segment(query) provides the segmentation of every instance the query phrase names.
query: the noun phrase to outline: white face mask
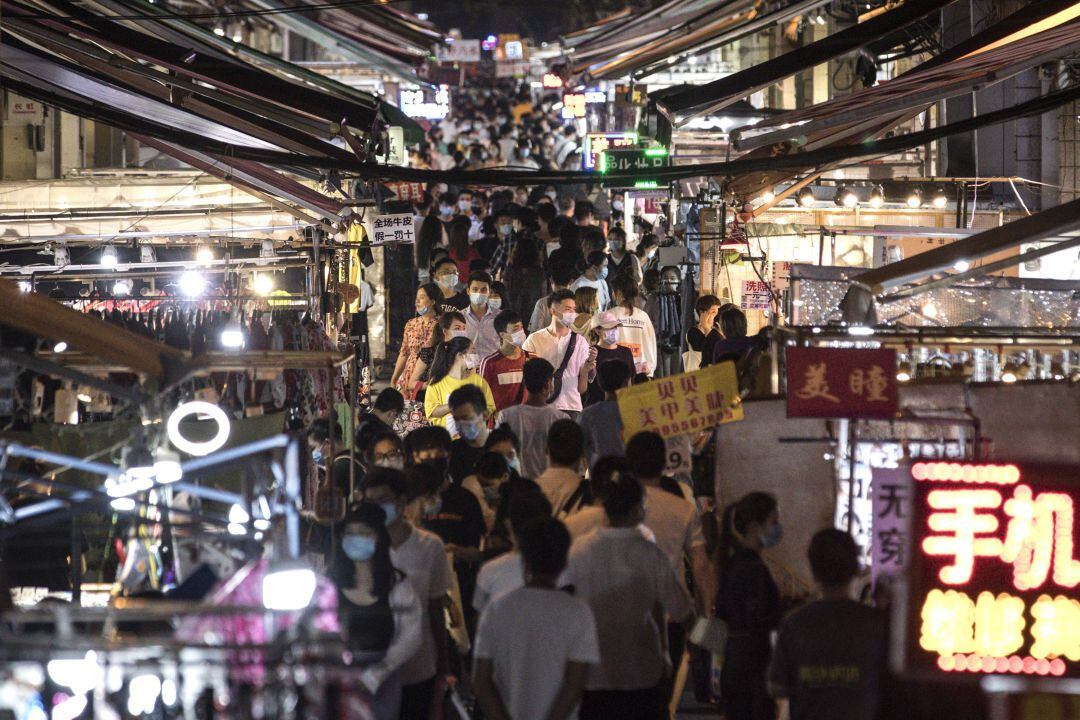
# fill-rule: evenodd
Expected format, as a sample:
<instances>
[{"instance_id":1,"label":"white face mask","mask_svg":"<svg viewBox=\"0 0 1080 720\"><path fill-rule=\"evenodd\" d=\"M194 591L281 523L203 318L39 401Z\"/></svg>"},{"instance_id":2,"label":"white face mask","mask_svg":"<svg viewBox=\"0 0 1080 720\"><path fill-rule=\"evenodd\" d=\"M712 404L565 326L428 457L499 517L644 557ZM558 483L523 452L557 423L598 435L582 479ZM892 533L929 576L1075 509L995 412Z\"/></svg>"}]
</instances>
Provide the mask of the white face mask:
<instances>
[{"instance_id":1,"label":"white face mask","mask_svg":"<svg viewBox=\"0 0 1080 720\"><path fill-rule=\"evenodd\" d=\"M522 330L518 330L511 334L510 339L511 344L517 347L521 347L526 340L526 333Z\"/></svg>"},{"instance_id":2,"label":"white face mask","mask_svg":"<svg viewBox=\"0 0 1080 720\"><path fill-rule=\"evenodd\" d=\"M556 200L557 198L557 192L553 190L552 191L548 191L545 193L547 197L551 199L552 200Z\"/></svg>"},{"instance_id":3,"label":"white face mask","mask_svg":"<svg viewBox=\"0 0 1080 720\"><path fill-rule=\"evenodd\" d=\"M567 311L562 314L560 319L562 324L567 327L571 327L574 323L577 317L577 311Z\"/></svg>"},{"instance_id":4,"label":"white face mask","mask_svg":"<svg viewBox=\"0 0 1080 720\"><path fill-rule=\"evenodd\" d=\"M604 330L603 336L605 344L616 344L618 339L619 333L619 328L613 328Z\"/></svg>"},{"instance_id":5,"label":"white face mask","mask_svg":"<svg viewBox=\"0 0 1080 720\"><path fill-rule=\"evenodd\" d=\"M472 370L478 367L479 363L479 357L474 353L468 353L464 355L464 365L467 370Z\"/></svg>"},{"instance_id":6,"label":"white face mask","mask_svg":"<svg viewBox=\"0 0 1080 720\"><path fill-rule=\"evenodd\" d=\"M458 338L467 337L467 330L462 330L454 329L450 331L450 335L451 339Z\"/></svg>"},{"instance_id":7,"label":"white face mask","mask_svg":"<svg viewBox=\"0 0 1080 720\"><path fill-rule=\"evenodd\" d=\"M619 213L624 210L624 206L622 201L612 201L612 209Z\"/></svg>"}]
</instances>

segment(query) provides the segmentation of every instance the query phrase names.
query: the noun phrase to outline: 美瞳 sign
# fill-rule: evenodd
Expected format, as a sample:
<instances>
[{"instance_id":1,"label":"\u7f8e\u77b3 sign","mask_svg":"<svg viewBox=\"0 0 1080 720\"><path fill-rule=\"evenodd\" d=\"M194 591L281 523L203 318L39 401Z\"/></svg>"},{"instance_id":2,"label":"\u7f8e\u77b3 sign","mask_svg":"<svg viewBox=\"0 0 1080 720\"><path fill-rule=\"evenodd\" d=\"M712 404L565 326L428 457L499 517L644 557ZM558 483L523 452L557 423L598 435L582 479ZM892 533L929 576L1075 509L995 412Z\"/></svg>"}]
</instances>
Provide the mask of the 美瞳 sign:
<instances>
[{"instance_id":1,"label":"\u7f8e\u77b3 sign","mask_svg":"<svg viewBox=\"0 0 1080 720\"><path fill-rule=\"evenodd\" d=\"M861 349L806 347L788 347L787 352L787 417L889 419L895 416L897 408L896 352L890 349Z\"/></svg>"}]
</instances>

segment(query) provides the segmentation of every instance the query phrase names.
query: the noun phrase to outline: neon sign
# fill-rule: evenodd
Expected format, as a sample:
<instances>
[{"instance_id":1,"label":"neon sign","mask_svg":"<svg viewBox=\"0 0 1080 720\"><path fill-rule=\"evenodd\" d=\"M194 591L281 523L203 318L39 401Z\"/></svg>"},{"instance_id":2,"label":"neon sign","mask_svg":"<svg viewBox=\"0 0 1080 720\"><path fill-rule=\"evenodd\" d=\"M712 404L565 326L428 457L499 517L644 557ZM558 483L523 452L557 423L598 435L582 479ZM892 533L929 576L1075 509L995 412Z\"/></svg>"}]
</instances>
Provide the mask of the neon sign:
<instances>
[{"instance_id":1,"label":"neon sign","mask_svg":"<svg viewBox=\"0 0 1080 720\"><path fill-rule=\"evenodd\" d=\"M910 466L914 485L914 509L908 613L904 643L905 668L915 672L986 673L1080 677L1080 601L1075 590L1080 584L1080 562L1075 553L1077 534L1075 509L1080 490L1080 468L1054 466L925 462Z\"/></svg>"},{"instance_id":2,"label":"neon sign","mask_svg":"<svg viewBox=\"0 0 1080 720\"><path fill-rule=\"evenodd\" d=\"M636 147L638 142L638 134L634 132L611 132L609 133L590 133L586 135L583 150L583 166L585 170L597 170L601 154L607 151L615 149Z\"/></svg>"}]
</instances>

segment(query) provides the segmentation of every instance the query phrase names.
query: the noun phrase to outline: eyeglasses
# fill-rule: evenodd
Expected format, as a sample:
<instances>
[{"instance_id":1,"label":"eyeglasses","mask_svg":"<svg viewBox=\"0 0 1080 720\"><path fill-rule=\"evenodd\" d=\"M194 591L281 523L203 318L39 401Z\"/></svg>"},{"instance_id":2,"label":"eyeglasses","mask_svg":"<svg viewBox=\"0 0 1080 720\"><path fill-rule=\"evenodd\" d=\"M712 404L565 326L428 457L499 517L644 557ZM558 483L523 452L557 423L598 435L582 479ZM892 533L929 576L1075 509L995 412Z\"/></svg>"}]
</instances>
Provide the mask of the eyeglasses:
<instances>
[{"instance_id":1,"label":"eyeglasses","mask_svg":"<svg viewBox=\"0 0 1080 720\"><path fill-rule=\"evenodd\" d=\"M373 454L373 459L376 463L401 458L403 458L403 452L396 450L385 454L377 453Z\"/></svg>"}]
</instances>

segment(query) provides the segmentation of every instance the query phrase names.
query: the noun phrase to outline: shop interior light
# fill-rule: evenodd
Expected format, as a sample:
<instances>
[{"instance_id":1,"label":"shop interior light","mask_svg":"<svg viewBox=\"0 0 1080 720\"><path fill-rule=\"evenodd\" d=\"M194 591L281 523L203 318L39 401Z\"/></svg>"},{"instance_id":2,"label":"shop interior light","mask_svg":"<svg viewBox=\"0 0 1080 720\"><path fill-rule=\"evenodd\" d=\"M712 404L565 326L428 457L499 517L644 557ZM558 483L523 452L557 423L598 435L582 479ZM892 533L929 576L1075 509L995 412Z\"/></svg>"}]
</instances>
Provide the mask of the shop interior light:
<instances>
[{"instance_id":1,"label":"shop interior light","mask_svg":"<svg viewBox=\"0 0 1080 720\"><path fill-rule=\"evenodd\" d=\"M850 188L842 185L838 187L834 201L836 205L848 208L855 208L858 204L858 197L855 192Z\"/></svg>"},{"instance_id":2,"label":"shop interior light","mask_svg":"<svg viewBox=\"0 0 1080 720\"><path fill-rule=\"evenodd\" d=\"M914 188L909 193L906 199L906 203L909 208L914 209L921 207L922 203L922 192L918 188Z\"/></svg>"},{"instance_id":3,"label":"shop interior light","mask_svg":"<svg viewBox=\"0 0 1080 720\"><path fill-rule=\"evenodd\" d=\"M214 34L220 37L225 37L225 28L218 26L213 29Z\"/></svg>"},{"instance_id":4,"label":"shop interior light","mask_svg":"<svg viewBox=\"0 0 1080 720\"><path fill-rule=\"evenodd\" d=\"M945 208L948 202L948 199L946 194L944 188L938 188L933 196L932 203L934 207L940 209Z\"/></svg>"},{"instance_id":5,"label":"shop interior light","mask_svg":"<svg viewBox=\"0 0 1080 720\"><path fill-rule=\"evenodd\" d=\"M196 261L203 264L210 264L215 258L212 250L209 246L201 245L196 249L195 258Z\"/></svg>"},{"instance_id":6,"label":"shop interior light","mask_svg":"<svg viewBox=\"0 0 1080 720\"><path fill-rule=\"evenodd\" d=\"M772 203L775 199L775 194L772 189L768 189L763 192L761 197L762 201L767 204Z\"/></svg>"},{"instance_id":7,"label":"shop interior light","mask_svg":"<svg viewBox=\"0 0 1080 720\"><path fill-rule=\"evenodd\" d=\"M102 250L100 262L101 265L107 268L115 268L118 263L118 257L116 247L108 243Z\"/></svg>"},{"instance_id":8,"label":"shop interior light","mask_svg":"<svg viewBox=\"0 0 1080 720\"><path fill-rule=\"evenodd\" d=\"M269 610L292 611L301 610L309 606L316 590L317 582L314 570L301 559L273 563L264 577L262 586L264 607Z\"/></svg>"},{"instance_id":9,"label":"shop interior light","mask_svg":"<svg viewBox=\"0 0 1080 720\"><path fill-rule=\"evenodd\" d=\"M179 279L179 286L182 293L188 297L198 297L206 290L206 281L202 274L196 271L189 270L182 273Z\"/></svg>"},{"instance_id":10,"label":"shop interior light","mask_svg":"<svg viewBox=\"0 0 1080 720\"><path fill-rule=\"evenodd\" d=\"M166 447L159 447L155 454L154 468L156 476L156 481L160 484L169 484L180 481L183 476L179 455Z\"/></svg>"},{"instance_id":11,"label":"shop interior light","mask_svg":"<svg viewBox=\"0 0 1080 720\"><path fill-rule=\"evenodd\" d=\"M966 260L961 259L955 263L952 268L958 272L966 272L970 267L970 263Z\"/></svg>"},{"instance_id":12,"label":"shop interior light","mask_svg":"<svg viewBox=\"0 0 1080 720\"><path fill-rule=\"evenodd\" d=\"M128 714L133 716L148 715L154 713L161 690L161 681L158 676L151 674L144 674L133 677L129 682L127 708Z\"/></svg>"},{"instance_id":13,"label":"shop interior light","mask_svg":"<svg viewBox=\"0 0 1080 720\"><path fill-rule=\"evenodd\" d=\"M239 503L234 503L230 508L228 515L228 519L230 523L241 525L247 524L250 520L250 514Z\"/></svg>"},{"instance_id":14,"label":"shop interior light","mask_svg":"<svg viewBox=\"0 0 1080 720\"><path fill-rule=\"evenodd\" d=\"M62 243L57 243L54 247L53 251L54 259L54 265L59 268L67 267L70 263L70 253L66 245Z\"/></svg>"},{"instance_id":15,"label":"shop interior light","mask_svg":"<svg viewBox=\"0 0 1080 720\"><path fill-rule=\"evenodd\" d=\"M869 201L869 205L874 208L879 208L883 206L885 201L884 192L882 186L876 184L871 191Z\"/></svg>"},{"instance_id":16,"label":"shop interior light","mask_svg":"<svg viewBox=\"0 0 1080 720\"><path fill-rule=\"evenodd\" d=\"M901 369L896 373L896 378L898 382L908 382L911 380L911 376L909 372L905 369Z\"/></svg>"},{"instance_id":17,"label":"shop interior light","mask_svg":"<svg viewBox=\"0 0 1080 720\"><path fill-rule=\"evenodd\" d=\"M1005 366L1001 375L1001 381L1005 383L1014 383L1018 381L1017 366L1012 363L1007 363Z\"/></svg>"},{"instance_id":18,"label":"shop interior light","mask_svg":"<svg viewBox=\"0 0 1080 720\"><path fill-rule=\"evenodd\" d=\"M275 288L275 283L272 275L268 273L259 273L253 276L252 287L256 295L264 296L269 295Z\"/></svg>"},{"instance_id":19,"label":"shop interior light","mask_svg":"<svg viewBox=\"0 0 1080 720\"><path fill-rule=\"evenodd\" d=\"M110 505L113 510L120 512L131 512L135 510L137 504L133 497L121 497L117 498L114 498L110 501Z\"/></svg>"},{"instance_id":20,"label":"shop interior light","mask_svg":"<svg viewBox=\"0 0 1080 720\"><path fill-rule=\"evenodd\" d=\"M118 279L113 286L113 296L127 296L132 293L133 283L131 279Z\"/></svg>"},{"instance_id":21,"label":"shop interior light","mask_svg":"<svg viewBox=\"0 0 1080 720\"><path fill-rule=\"evenodd\" d=\"M260 258L268 259L276 257L276 249L273 241L269 239L265 239L261 241L260 250Z\"/></svg>"},{"instance_id":22,"label":"shop interior light","mask_svg":"<svg viewBox=\"0 0 1080 720\"><path fill-rule=\"evenodd\" d=\"M68 343L62 340L55 343L53 347L53 353L61 353L65 352L68 348Z\"/></svg>"},{"instance_id":23,"label":"shop interior light","mask_svg":"<svg viewBox=\"0 0 1080 720\"><path fill-rule=\"evenodd\" d=\"M32 282L24 280L18 282L18 286L21 292L28 293L32 291Z\"/></svg>"},{"instance_id":24,"label":"shop interior light","mask_svg":"<svg viewBox=\"0 0 1080 720\"><path fill-rule=\"evenodd\" d=\"M123 454L122 468L126 477L139 479L148 478L152 480L156 477L155 458L141 438L137 438L126 447Z\"/></svg>"},{"instance_id":25,"label":"shop interior light","mask_svg":"<svg viewBox=\"0 0 1080 720\"><path fill-rule=\"evenodd\" d=\"M798 191L797 197L798 203L803 207L810 207L814 205L815 201L814 193L810 187L805 187Z\"/></svg>"},{"instance_id":26,"label":"shop interior light","mask_svg":"<svg viewBox=\"0 0 1080 720\"><path fill-rule=\"evenodd\" d=\"M223 447L228 440L231 429L231 424L227 414L216 405L205 401L190 401L182 404L171 413L166 424L167 436L174 447L183 452L196 456L205 456ZM180 431L180 423L190 415L204 416L217 424L218 428L216 434L211 439L204 441L193 441L186 438Z\"/></svg>"},{"instance_id":27,"label":"shop interior light","mask_svg":"<svg viewBox=\"0 0 1080 720\"><path fill-rule=\"evenodd\" d=\"M227 349L239 349L243 347L244 343L244 334L242 326L239 321L234 319L229 321L224 327L220 337L222 346Z\"/></svg>"},{"instance_id":28,"label":"shop interior light","mask_svg":"<svg viewBox=\"0 0 1080 720\"><path fill-rule=\"evenodd\" d=\"M854 336L872 336L875 332L873 327L861 325L848 326L847 330L848 334Z\"/></svg>"},{"instance_id":29,"label":"shop interior light","mask_svg":"<svg viewBox=\"0 0 1080 720\"><path fill-rule=\"evenodd\" d=\"M75 693L81 695L95 689L102 680L104 675L103 670L97 661L97 654L93 651L89 651L81 658L69 658L55 659L48 662L46 669L49 677L55 684L69 688Z\"/></svg>"},{"instance_id":30,"label":"shop interior light","mask_svg":"<svg viewBox=\"0 0 1080 720\"><path fill-rule=\"evenodd\" d=\"M152 264L156 263L156 253L152 245L144 243L139 245L139 251L140 263L147 264Z\"/></svg>"}]
</instances>

